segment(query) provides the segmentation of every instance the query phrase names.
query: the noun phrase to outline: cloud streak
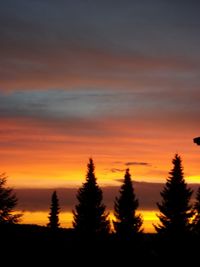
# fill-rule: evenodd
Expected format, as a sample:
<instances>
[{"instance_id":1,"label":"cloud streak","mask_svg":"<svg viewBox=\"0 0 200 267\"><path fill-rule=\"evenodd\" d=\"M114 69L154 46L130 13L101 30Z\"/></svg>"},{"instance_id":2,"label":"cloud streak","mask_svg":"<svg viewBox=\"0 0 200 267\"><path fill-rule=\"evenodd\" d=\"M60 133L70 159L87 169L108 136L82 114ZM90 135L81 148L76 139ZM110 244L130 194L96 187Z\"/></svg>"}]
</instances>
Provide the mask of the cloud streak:
<instances>
[{"instance_id":1,"label":"cloud streak","mask_svg":"<svg viewBox=\"0 0 200 267\"><path fill-rule=\"evenodd\" d=\"M146 162L126 162L125 165L128 166L148 166L146 167L151 166L151 164Z\"/></svg>"},{"instance_id":2,"label":"cloud streak","mask_svg":"<svg viewBox=\"0 0 200 267\"><path fill-rule=\"evenodd\" d=\"M54 189L15 189L15 191L19 200L18 209L26 211L45 211L49 210L50 205L51 195ZM139 200L139 206L141 210L157 210L156 203L161 200L160 193L163 188L164 184L160 183L136 182L135 180L133 183L136 195ZM77 201L76 195L78 188L57 188L57 193L59 198L62 211L72 211ZM119 189L120 183L119 186L112 186L102 187L104 196L104 202L108 209L112 210L113 208L115 198L119 193ZM195 195L200 184L188 184L194 190L193 197L194 202Z\"/></svg>"},{"instance_id":3,"label":"cloud streak","mask_svg":"<svg viewBox=\"0 0 200 267\"><path fill-rule=\"evenodd\" d=\"M74 90L68 91L55 89L52 90L18 91L8 94L0 93L0 110L1 118L23 118L47 121L80 121L94 120L98 123L99 119L119 118L131 120L132 117L136 122L140 120L151 119L152 123L156 121L158 122L162 121L168 124L169 116L174 116L170 118L171 124L175 120L183 121L187 123L195 123L198 117L200 95L199 91L191 90L189 96L187 91L181 89L181 94L177 92L163 92L161 97L159 92L155 91L148 92L128 91L121 91L93 90L87 90L85 89L73 91ZM162 110L162 112L157 112L158 110Z\"/></svg>"},{"instance_id":4,"label":"cloud streak","mask_svg":"<svg viewBox=\"0 0 200 267\"><path fill-rule=\"evenodd\" d=\"M111 170L112 173L117 173L126 171L124 170L126 169L113 168Z\"/></svg>"}]
</instances>

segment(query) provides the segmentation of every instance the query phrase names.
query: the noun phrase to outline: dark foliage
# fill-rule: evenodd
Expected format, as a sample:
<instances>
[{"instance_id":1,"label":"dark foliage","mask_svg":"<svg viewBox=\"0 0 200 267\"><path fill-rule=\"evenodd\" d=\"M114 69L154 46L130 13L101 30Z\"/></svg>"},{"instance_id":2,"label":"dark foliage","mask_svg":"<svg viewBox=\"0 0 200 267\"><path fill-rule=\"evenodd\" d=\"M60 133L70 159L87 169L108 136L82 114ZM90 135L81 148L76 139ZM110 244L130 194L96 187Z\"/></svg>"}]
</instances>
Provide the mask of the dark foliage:
<instances>
[{"instance_id":1,"label":"dark foliage","mask_svg":"<svg viewBox=\"0 0 200 267\"><path fill-rule=\"evenodd\" d=\"M120 196L116 198L114 206L114 214L116 218L117 219L113 222L116 233L121 237L128 238L130 238L139 233L142 231L141 227L143 222L140 214L136 215L136 211L139 205L138 200L136 198L132 182L130 172L129 174L129 169L127 169L125 175L123 183L120 190Z\"/></svg>"},{"instance_id":2,"label":"dark foliage","mask_svg":"<svg viewBox=\"0 0 200 267\"><path fill-rule=\"evenodd\" d=\"M180 262L183 258L185 263L189 260L189 267L192 263L192 260L196 261L196 257L193 256L199 254L199 246L196 247L192 239L191 242L184 243L184 250L173 249L165 242L158 240L156 234L141 234L141 241L134 244L117 238L112 234L108 235L104 240L77 239L73 229L58 228L56 232L52 235L52 230L48 227L43 227L35 225L11 224L7 224L0 227L1 245L0 243L1 253L3 256L2 260L6 260L9 261L9 266L18 263L22 266L27 266L27 262L31 262L35 267L39 264L45 266L54 264L57 266L61 266L66 259L67 254L67 262L77 265L89 266L100 265L111 265L109 266L120 265L125 266L134 265L133 262L139 263L143 266L147 265L154 266L171 266L173 261L178 267Z\"/></svg>"},{"instance_id":3,"label":"dark foliage","mask_svg":"<svg viewBox=\"0 0 200 267\"><path fill-rule=\"evenodd\" d=\"M14 215L14 208L16 207L17 203L17 198L12 188L6 187L7 177L6 178L5 174L0 174L0 224L9 223L18 223L22 215L18 213L19 214L15 213Z\"/></svg>"},{"instance_id":4,"label":"dark foliage","mask_svg":"<svg viewBox=\"0 0 200 267\"><path fill-rule=\"evenodd\" d=\"M193 232L199 236L200 236L200 188L199 186L196 196L196 200L194 204L194 218L192 224L192 228Z\"/></svg>"},{"instance_id":5,"label":"dark foliage","mask_svg":"<svg viewBox=\"0 0 200 267\"><path fill-rule=\"evenodd\" d=\"M51 204L49 216L48 219L49 217L49 222L47 226L51 228L53 230L57 229L59 226L59 210L60 210L59 206L59 202L56 191L54 191L52 195L51 202Z\"/></svg>"},{"instance_id":6,"label":"dark foliage","mask_svg":"<svg viewBox=\"0 0 200 267\"><path fill-rule=\"evenodd\" d=\"M89 237L94 236L103 235L109 233L110 227L108 217L108 213L105 212L106 207L102 202L103 196L101 188L98 186L95 175L94 170L95 172L95 167L92 159L89 159L88 168L86 177L86 181L78 191L77 196L78 203L75 207L75 211L73 211L74 218L73 223L74 228L78 234Z\"/></svg>"},{"instance_id":7,"label":"dark foliage","mask_svg":"<svg viewBox=\"0 0 200 267\"><path fill-rule=\"evenodd\" d=\"M155 226L156 231L161 234L164 234L169 237L182 237L189 233L190 227L191 229L190 221L192 214L190 202L192 191L190 188L188 188L184 178L182 163L180 156L176 154L174 159L172 161L173 165L173 169L169 172L169 176L162 192L160 193L162 198L162 203L157 203L160 213L158 216L160 223L159 225Z\"/></svg>"}]
</instances>

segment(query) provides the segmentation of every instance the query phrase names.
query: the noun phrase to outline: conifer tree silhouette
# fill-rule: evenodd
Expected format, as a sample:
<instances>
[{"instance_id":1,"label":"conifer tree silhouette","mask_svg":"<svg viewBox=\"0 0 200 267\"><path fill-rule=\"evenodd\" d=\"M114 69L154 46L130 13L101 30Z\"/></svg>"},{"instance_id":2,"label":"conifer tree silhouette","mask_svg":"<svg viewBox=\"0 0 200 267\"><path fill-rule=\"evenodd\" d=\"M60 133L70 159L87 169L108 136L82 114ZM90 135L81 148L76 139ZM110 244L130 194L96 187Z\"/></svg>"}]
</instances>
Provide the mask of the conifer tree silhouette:
<instances>
[{"instance_id":1,"label":"conifer tree silhouette","mask_svg":"<svg viewBox=\"0 0 200 267\"><path fill-rule=\"evenodd\" d=\"M105 212L106 206L102 204L103 194L101 189L98 185L95 175L95 167L92 159L90 157L87 169L86 181L78 191L77 196L78 203L75 207L75 211L73 211L73 226L77 233L84 236L91 237L95 236L109 233L110 228L110 224L108 218L108 213Z\"/></svg>"},{"instance_id":2,"label":"conifer tree silhouette","mask_svg":"<svg viewBox=\"0 0 200 267\"><path fill-rule=\"evenodd\" d=\"M194 210L193 208L194 214L194 218L192 222L192 228L193 232L199 236L200 236L200 186L197 191L196 198L196 200L194 204Z\"/></svg>"},{"instance_id":3,"label":"conifer tree silhouette","mask_svg":"<svg viewBox=\"0 0 200 267\"><path fill-rule=\"evenodd\" d=\"M117 234L121 237L127 238L131 238L142 231L141 227L143 222L140 214L136 215L136 211L139 205L138 199L136 199L136 198L130 174L129 169L127 169L125 174L123 183L120 189L120 196L116 198L114 205L114 214L117 220L113 221L115 230Z\"/></svg>"},{"instance_id":4,"label":"conifer tree silhouette","mask_svg":"<svg viewBox=\"0 0 200 267\"><path fill-rule=\"evenodd\" d=\"M164 188L160 194L162 198L161 203L156 203L161 213L157 215L160 221L160 224L154 226L157 232L161 234L166 234L173 237L179 237L183 236L188 233L191 227L190 223L190 219L192 216L190 201L192 193L192 189L188 188L184 178L182 163L181 157L177 153L172 161L174 166L170 172L169 171L169 176L166 183Z\"/></svg>"},{"instance_id":5,"label":"conifer tree silhouette","mask_svg":"<svg viewBox=\"0 0 200 267\"><path fill-rule=\"evenodd\" d=\"M54 191L51 198L51 204L49 216L48 219L49 217L49 223L46 225L49 227L53 230L54 230L58 229L60 224L59 223L59 212L60 208L59 206L59 202L56 191Z\"/></svg>"},{"instance_id":6,"label":"conifer tree silhouette","mask_svg":"<svg viewBox=\"0 0 200 267\"><path fill-rule=\"evenodd\" d=\"M0 176L0 224L7 223L18 223L22 215L23 214L17 213L13 214L13 213L18 201L15 193L13 193L13 189L8 187L6 187L7 178L4 173L1 173Z\"/></svg>"}]
</instances>

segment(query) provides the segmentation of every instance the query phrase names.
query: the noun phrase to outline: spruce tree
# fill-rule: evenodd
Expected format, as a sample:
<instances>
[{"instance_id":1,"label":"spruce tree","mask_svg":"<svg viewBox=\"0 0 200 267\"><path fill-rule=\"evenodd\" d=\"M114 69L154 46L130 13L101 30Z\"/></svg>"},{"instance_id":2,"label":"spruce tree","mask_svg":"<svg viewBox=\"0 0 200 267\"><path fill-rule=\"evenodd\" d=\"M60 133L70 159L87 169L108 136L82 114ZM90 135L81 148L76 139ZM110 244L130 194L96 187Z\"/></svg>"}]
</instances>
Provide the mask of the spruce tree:
<instances>
[{"instance_id":1,"label":"spruce tree","mask_svg":"<svg viewBox=\"0 0 200 267\"><path fill-rule=\"evenodd\" d=\"M123 238L131 238L135 236L142 231L141 227L143 222L140 214L136 215L136 211L139 205L138 199L136 199L136 198L132 182L130 172L129 174L129 169L127 169L125 174L123 183L120 189L120 196L116 198L114 205L114 214L116 218L116 220L112 223L114 223L114 227L117 234L118 235Z\"/></svg>"},{"instance_id":2,"label":"spruce tree","mask_svg":"<svg viewBox=\"0 0 200 267\"><path fill-rule=\"evenodd\" d=\"M196 200L194 204L194 208L193 210L194 214L194 218L192 222L192 228L193 232L199 236L200 236L200 186L197 191L196 198Z\"/></svg>"},{"instance_id":3,"label":"spruce tree","mask_svg":"<svg viewBox=\"0 0 200 267\"><path fill-rule=\"evenodd\" d=\"M84 182L82 186L78 191L77 196L78 203L75 207L75 211L73 211L73 226L77 233L84 236L91 237L108 233L110 229L110 226L108 218L108 213L105 212L106 206L102 203L103 195L101 188L98 186L96 177L95 176L95 167L92 159L90 159L87 168L86 182Z\"/></svg>"},{"instance_id":4,"label":"spruce tree","mask_svg":"<svg viewBox=\"0 0 200 267\"><path fill-rule=\"evenodd\" d=\"M12 188L6 187L7 178L3 172L1 175L0 173L0 224L7 223L18 223L22 215L22 214L13 213L18 201L15 193L14 193Z\"/></svg>"},{"instance_id":5,"label":"spruce tree","mask_svg":"<svg viewBox=\"0 0 200 267\"><path fill-rule=\"evenodd\" d=\"M48 219L49 217L49 222L47 226L51 228L53 230L54 230L58 229L60 224L59 223L59 210L60 210L59 206L59 202L56 191L54 191L51 198L51 204L49 216Z\"/></svg>"},{"instance_id":6,"label":"spruce tree","mask_svg":"<svg viewBox=\"0 0 200 267\"><path fill-rule=\"evenodd\" d=\"M161 203L157 203L158 209L159 207L160 214L157 215L160 221L160 224L154 226L157 232L161 234L167 234L169 238L170 236L175 237L182 237L189 232L191 226L190 224L190 220L192 216L190 201L192 193L192 189L188 188L184 178L184 176L181 157L177 153L172 161L173 165L173 169L169 172L169 176L166 183L164 188L160 194L162 198Z\"/></svg>"}]
</instances>

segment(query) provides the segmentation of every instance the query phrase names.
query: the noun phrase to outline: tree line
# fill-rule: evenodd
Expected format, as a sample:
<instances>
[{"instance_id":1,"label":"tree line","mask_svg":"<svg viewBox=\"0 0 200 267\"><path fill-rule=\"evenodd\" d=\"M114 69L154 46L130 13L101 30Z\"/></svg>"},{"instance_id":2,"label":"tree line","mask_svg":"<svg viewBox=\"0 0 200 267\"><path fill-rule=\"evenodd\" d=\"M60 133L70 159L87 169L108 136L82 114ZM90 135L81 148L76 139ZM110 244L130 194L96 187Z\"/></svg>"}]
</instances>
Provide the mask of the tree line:
<instances>
[{"instance_id":1,"label":"tree line","mask_svg":"<svg viewBox=\"0 0 200 267\"><path fill-rule=\"evenodd\" d=\"M161 201L156 203L159 210L158 218L160 222L153 227L160 236L166 237L181 237L190 235L191 233L200 236L200 186L197 192L195 203L191 203L191 199L193 192L188 186L185 180L183 170L182 161L180 156L176 154L172 161L173 166L171 170L164 186L160 193L161 197ZM73 213L73 229L78 236L85 237L90 237L105 236L111 234L111 223L109 219L109 214L106 210L106 206L103 202L103 194L102 190L98 184L95 174L95 166L93 160L90 158L87 168L86 180L78 190L77 195L77 203L74 208ZM141 215L137 211L139 204L134 188L129 169L126 169L123 181L119 191L119 195L115 198L114 205L114 218L113 223L115 235L121 239L130 240L140 236L143 231L143 220ZM14 213L14 210L17 204L17 198L12 189L6 186L7 177L2 173L0 176L0 224L14 224L19 222L22 214ZM55 232L59 227L59 215L60 209L58 196L56 191L54 191L51 198L51 203L47 226Z\"/></svg>"}]
</instances>

